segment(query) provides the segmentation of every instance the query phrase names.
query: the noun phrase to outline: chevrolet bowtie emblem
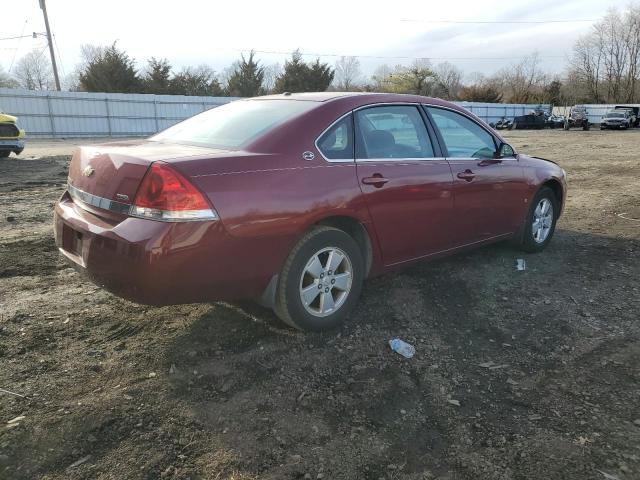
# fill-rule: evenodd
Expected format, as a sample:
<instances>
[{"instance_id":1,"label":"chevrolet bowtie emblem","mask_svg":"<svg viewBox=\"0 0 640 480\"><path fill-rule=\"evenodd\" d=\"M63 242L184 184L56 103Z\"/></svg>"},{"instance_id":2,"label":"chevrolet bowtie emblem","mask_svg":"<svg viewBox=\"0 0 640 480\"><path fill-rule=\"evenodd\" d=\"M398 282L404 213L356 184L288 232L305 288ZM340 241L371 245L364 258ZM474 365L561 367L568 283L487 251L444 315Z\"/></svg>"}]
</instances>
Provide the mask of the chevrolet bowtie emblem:
<instances>
[{"instance_id":1,"label":"chevrolet bowtie emblem","mask_svg":"<svg viewBox=\"0 0 640 480\"><path fill-rule=\"evenodd\" d=\"M94 172L94 169L89 165L83 169L82 174L83 175L87 177L91 176Z\"/></svg>"}]
</instances>

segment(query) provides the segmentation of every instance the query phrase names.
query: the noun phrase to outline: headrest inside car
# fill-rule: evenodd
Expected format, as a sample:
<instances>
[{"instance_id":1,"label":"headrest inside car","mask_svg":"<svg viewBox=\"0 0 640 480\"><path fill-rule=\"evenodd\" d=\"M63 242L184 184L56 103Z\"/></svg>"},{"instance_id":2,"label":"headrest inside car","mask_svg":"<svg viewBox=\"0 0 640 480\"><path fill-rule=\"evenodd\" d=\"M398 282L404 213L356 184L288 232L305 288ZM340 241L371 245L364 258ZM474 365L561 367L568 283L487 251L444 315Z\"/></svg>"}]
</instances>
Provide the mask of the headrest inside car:
<instances>
[{"instance_id":1,"label":"headrest inside car","mask_svg":"<svg viewBox=\"0 0 640 480\"><path fill-rule=\"evenodd\" d=\"M393 135L388 131L384 130L373 130L367 135L368 143L369 147L375 150L385 150L393 148L395 145L395 139Z\"/></svg>"}]
</instances>

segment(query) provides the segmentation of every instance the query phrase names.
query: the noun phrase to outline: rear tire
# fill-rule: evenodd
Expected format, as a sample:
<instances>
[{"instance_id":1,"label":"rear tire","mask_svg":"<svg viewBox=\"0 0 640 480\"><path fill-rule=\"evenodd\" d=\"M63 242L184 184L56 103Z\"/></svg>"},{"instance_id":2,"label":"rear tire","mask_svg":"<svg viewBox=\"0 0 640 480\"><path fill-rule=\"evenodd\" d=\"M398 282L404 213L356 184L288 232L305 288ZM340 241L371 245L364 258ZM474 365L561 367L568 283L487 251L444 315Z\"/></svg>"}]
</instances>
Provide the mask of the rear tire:
<instances>
[{"instance_id":1,"label":"rear tire","mask_svg":"<svg viewBox=\"0 0 640 480\"><path fill-rule=\"evenodd\" d=\"M355 240L342 230L325 226L316 226L303 236L292 250L280 274L276 295L275 313L282 321L295 328L302 330L320 331L332 329L343 323L357 303L364 279L365 263L359 247Z\"/></svg>"},{"instance_id":2,"label":"rear tire","mask_svg":"<svg viewBox=\"0 0 640 480\"><path fill-rule=\"evenodd\" d=\"M553 191L548 187L542 187L535 195L527 214L519 244L519 248L527 252L533 253L542 251L547 246L554 234L559 211L559 207L557 199Z\"/></svg>"},{"instance_id":3,"label":"rear tire","mask_svg":"<svg viewBox=\"0 0 640 480\"><path fill-rule=\"evenodd\" d=\"M5 158L9 156L11 152L9 151L0 151L0 158Z\"/></svg>"}]
</instances>

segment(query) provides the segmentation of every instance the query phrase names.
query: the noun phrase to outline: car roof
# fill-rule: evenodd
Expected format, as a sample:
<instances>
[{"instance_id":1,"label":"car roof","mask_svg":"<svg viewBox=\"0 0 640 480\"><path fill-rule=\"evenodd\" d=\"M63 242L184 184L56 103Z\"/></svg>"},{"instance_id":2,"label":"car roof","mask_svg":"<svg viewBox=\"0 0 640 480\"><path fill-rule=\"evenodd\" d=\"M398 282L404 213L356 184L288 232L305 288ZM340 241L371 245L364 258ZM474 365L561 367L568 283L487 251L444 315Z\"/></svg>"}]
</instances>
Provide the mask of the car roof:
<instances>
[{"instance_id":1,"label":"car roof","mask_svg":"<svg viewBox=\"0 0 640 480\"><path fill-rule=\"evenodd\" d=\"M287 92L285 93L268 95L257 97L253 97L252 100L275 100L279 99L311 101L320 102L324 102L343 97L347 97L366 94L366 92L314 92L292 93Z\"/></svg>"},{"instance_id":2,"label":"car roof","mask_svg":"<svg viewBox=\"0 0 640 480\"><path fill-rule=\"evenodd\" d=\"M398 102L417 103L429 103L447 105L451 105L450 103L443 100L416 95L408 94L382 93L372 92L318 92L290 93L285 93L250 98L249 100L295 100L321 102L326 102L344 100L350 100L350 103L356 103L364 105L372 103L382 103L387 102L394 103Z\"/></svg>"}]
</instances>

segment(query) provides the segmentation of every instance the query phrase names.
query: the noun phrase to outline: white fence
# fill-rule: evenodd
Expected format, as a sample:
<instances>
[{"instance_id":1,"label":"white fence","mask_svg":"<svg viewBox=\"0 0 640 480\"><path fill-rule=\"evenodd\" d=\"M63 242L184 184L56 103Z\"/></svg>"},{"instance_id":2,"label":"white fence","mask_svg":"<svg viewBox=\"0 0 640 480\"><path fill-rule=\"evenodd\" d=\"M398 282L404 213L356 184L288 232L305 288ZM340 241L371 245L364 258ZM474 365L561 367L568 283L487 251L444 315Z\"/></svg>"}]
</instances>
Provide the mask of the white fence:
<instances>
[{"instance_id":1,"label":"white fence","mask_svg":"<svg viewBox=\"0 0 640 480\"><path fill-rule=\"evenodd\" d=\"M51 138L148 136L166 128L184 119L206 110L233 101L236 97L218 97L139 94L90 93L80 92L36 91L0 88L0 110L19 117L19 125L25 129L29 137ZM501 104L467 102L456 102L487 122L496 122L503 117L510 118L528 113L535 108L551 109L549 105Z\"/></svg>"},{"instance_id":2,"label":"white fence","mask_svg":"<svg viewBox=\"0 0 640 480\"><path fill-rule=\"evenodd\" d=\"M532 110L541 109L550 113L552 106L547 104L512 104L490 103L468 102L453 102L470 111L488 123L495 123L503 117L512 120L514 117L529 114Z\"/></svg>"},{"instance_id":3,"label":"white fence","mask_svg":"<svg viewBox=\"0 0 640 480\"><path fill-rule=\"evenodd\" d=\"M35 91L0 88L0 110L19 117L20 127L25 129L29 137L55 138L74 137L104 137L148 136L207 109L221 105L235 99L231 97L218 97L167 95L99 93L44 91Z\"/></svg>"}]
</instances>

